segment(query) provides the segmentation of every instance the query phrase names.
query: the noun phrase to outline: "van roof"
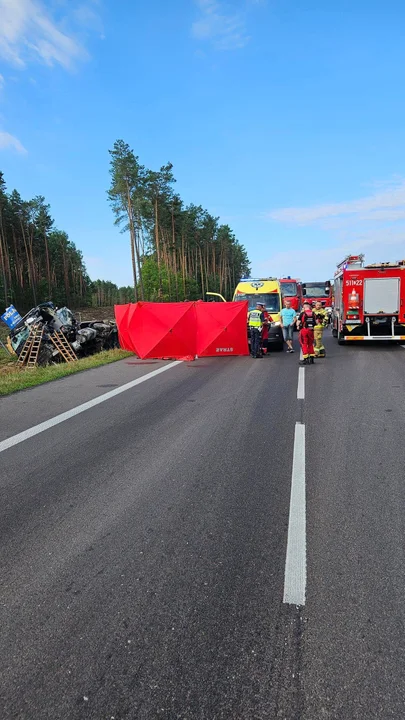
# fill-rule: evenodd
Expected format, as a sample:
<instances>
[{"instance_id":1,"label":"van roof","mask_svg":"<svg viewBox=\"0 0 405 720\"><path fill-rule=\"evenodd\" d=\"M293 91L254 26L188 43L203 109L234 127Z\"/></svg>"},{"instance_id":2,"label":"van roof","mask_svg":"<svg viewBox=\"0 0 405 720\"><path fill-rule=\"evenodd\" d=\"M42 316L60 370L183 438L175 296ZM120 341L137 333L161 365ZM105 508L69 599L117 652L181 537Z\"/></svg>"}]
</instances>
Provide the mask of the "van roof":
<instances>
[{"instance_id":1,"label":"van roof","mask_svg":"<svg viewBox=\"0 0 405 720\"><path fill-rule=\"evenodd\" d=\"M265 277L259 278L247 277L243 277L238 281L241 282L247 282L266 281L278 281L278 278L274 277Z\"/></svg>"},{"instance_id":2,"label":"van roof","mask_svg":"<svg viewBox=\"0 0 405 720\"><path fill-rule=\"evenodd\" d=\"M277 292L281 293L280 282L276 279L267 279L255 280L249 279L247 280L241 280L237 285L235 289L235 293L239 291L248 294L256 294L272 292Z\"/></svg>"}]
</instances>

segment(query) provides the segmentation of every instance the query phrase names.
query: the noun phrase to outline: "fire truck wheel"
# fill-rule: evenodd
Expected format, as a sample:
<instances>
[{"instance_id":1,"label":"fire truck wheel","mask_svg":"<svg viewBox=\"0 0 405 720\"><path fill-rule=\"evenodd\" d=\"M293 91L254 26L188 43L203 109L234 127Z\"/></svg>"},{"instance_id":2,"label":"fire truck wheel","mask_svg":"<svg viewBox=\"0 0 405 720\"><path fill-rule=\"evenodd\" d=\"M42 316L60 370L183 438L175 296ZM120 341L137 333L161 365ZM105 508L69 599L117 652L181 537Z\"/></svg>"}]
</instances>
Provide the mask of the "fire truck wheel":
<instances>
[{"instance_id":1,"label":"fire truck wheel","mask_svg":"<svg viewBox=\"0 0 405 720\"><path fill-rule=\"evenodd\" d=\"M337 335L338 343L340 345L341 345L345 344L344 337L345 337L343 333L339 331Z\"/></svg>"}]
</instances>

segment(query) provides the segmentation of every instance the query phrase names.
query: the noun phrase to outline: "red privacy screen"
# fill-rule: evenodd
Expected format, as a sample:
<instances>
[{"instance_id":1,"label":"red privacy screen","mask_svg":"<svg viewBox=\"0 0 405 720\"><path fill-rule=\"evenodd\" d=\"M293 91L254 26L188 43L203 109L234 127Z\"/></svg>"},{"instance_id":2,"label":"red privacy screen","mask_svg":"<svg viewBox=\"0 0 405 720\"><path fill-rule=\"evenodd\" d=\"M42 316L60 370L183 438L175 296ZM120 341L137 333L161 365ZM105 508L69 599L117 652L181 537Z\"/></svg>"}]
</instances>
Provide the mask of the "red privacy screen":
<instances>
[{"instance_id":1,"label":"red privacy screen","mask_svg":"<svg viewBox=\"0 0 405 720\"><path fill-rule=\"evenodd\" d=\"M137 354L142 359L149 358L164 359L162 358L192 359L196 356L215 356L248 355L246 324L248 302L226 303L185 302L181 303L159 303L139 302L135 304L119 305L115 306L115 314L121 347Z\"/></svg>"},{"instance_id":2,"label":"red privacy screen","mask_svg":"<svg viewBox=\"0 0 405 720\"><path fill-rule=\"evenodd\" d=\"M247 318L248 306L247 302L215 303L197 303L195 308L197 319L196 325L197 337L197 356L248 355L247 330Z\"/></svg>"}]
</instances>

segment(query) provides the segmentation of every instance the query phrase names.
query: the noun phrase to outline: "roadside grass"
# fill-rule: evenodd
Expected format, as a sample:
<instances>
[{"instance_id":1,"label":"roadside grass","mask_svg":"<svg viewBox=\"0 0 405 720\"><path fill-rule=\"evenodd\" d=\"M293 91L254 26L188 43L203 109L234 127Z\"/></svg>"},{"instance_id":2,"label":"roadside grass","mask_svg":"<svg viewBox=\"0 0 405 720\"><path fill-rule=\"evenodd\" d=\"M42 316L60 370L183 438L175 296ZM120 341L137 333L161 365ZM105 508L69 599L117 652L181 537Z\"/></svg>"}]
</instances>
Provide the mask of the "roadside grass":
<instances>
[{"instance_id":1,"label":"roadside grass","mask_svg":"<svg viewBox=\"0 0 405 720\"><path fill-rule=\"evenodd\" d=\"M13 356L4 351L0 345L0 368L4 368L9 365L13 367L15 366L15 361L13 358Z\"/></svg>"},{"instance_id":2,"label":"roadside grass","mask_svg":"<svg viewBox=\"0 0 405 720\"><path fill-rule=\"evenodd\" d=\"M15 359L0 348L0 396L8 395L17 391L29 388L86 370L114 362L129 357L132 353L119 349L105 351L85 358L80 359L76 362L67 363L63 363L42 368L27 369L17 367Z\"/></svg>"}]
</instances>

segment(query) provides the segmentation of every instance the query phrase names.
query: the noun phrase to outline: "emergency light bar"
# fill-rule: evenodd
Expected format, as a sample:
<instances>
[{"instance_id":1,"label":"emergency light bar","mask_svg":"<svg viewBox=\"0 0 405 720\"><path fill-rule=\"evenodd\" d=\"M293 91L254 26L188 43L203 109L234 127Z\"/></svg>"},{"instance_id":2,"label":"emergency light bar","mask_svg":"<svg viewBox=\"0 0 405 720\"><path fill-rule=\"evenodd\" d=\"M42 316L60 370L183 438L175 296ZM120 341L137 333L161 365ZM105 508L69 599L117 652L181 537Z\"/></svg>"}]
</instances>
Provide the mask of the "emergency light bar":
<instances>
[{"instance_id":1,"label":"emergency light bar","mask_svg":"<svg viewBox=\"0 0 405 720\"><path fill-rule=\"evenodd\" d=\"M341 262L337 265L337 267L338 271L344 267L346 267L350 265L358 265L363 266L364 258L364 254L360 254L358 255L349 255Z\"/></svg>"},{"instance_id":2,"label":"emergency light bar","mask_svg":"<svg viewBox=\"0 0 405 720\"><path fill-rule=\"evenodd\" d=\"M274 281L278 279L275 277L265 277L257 278L243 277L241 278L240 278L239 282L248 282L267 281Z\"/></svg>"}]
</instances>

